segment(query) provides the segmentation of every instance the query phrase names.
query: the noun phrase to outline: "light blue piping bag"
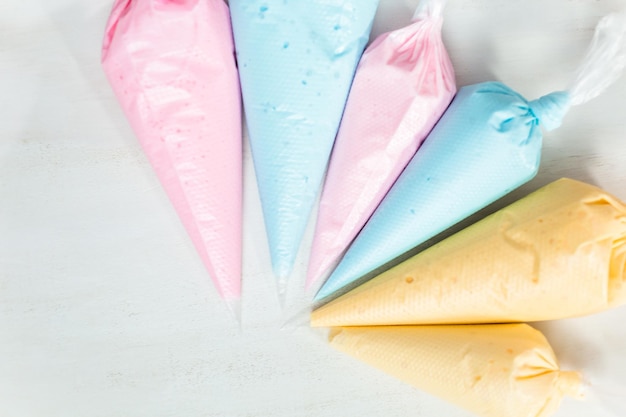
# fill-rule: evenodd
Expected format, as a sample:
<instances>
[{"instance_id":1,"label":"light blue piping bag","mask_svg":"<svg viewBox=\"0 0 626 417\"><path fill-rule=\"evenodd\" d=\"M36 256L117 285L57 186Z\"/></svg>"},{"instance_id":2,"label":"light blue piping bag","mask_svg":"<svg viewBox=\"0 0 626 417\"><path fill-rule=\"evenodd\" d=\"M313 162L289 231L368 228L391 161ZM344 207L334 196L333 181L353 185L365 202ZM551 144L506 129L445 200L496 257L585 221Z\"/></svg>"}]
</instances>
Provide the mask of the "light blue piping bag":
<instances>
[{"instance_id":1,"label":"light blue piping bag","mask_svg":"<svg viewBox=\"0 0 626 417\"><path fill-rule=\"evenodd\" d=\"M230 8L246 118L274 272L279 280L279 294L286 291L286 280L292 269L299 246L324 175L356 66L368 39L379 0L318 0L296 1L274 0L230 0Z\"/></svg>"}]
</instances>

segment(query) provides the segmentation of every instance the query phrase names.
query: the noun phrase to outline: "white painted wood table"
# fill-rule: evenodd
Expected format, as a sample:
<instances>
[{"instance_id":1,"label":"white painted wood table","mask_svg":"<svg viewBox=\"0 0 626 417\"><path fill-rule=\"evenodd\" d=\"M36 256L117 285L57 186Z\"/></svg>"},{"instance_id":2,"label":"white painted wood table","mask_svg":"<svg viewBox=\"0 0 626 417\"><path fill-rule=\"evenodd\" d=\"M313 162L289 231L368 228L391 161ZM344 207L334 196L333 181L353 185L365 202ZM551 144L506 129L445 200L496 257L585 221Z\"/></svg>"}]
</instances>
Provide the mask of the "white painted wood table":
<instances>
[{"instance_id":1,"label":"white painted wood table","mask_svg":"<svg viewBox=\"0 0 626 417\"><path fill-rule=\"evenodd\" d=\"M1 0L0 13L0 417L59 417L360 416L465 416L469 414L333 351L305 327L290 331L279 330L283 317L275 293L254 174L247 143L245 153L245 221L243 330L237 329L216 293L196 253L145 158L110 90L99 64L100 41L112 0ZM626 0L449 0L443 32L461 85L494 79L503 81L530 98L565 88L590 39L597 20L607 12L626 8ZM571 110L560 129L546 134L541 172L536 179L486 210L491 211L561 176L589 181L626 200L626 80L625 76L606 93L586 105ZM564 366L587 369L626 384L626 308L591 317L537 325L548 336ZM416 1L382 0L373 35L407 24ZM557 416L615 416L594 400L581 404L567 400ZM297 264L297 276L303 277L312 235L309 227Z\"/></svg>"}]
</instances>

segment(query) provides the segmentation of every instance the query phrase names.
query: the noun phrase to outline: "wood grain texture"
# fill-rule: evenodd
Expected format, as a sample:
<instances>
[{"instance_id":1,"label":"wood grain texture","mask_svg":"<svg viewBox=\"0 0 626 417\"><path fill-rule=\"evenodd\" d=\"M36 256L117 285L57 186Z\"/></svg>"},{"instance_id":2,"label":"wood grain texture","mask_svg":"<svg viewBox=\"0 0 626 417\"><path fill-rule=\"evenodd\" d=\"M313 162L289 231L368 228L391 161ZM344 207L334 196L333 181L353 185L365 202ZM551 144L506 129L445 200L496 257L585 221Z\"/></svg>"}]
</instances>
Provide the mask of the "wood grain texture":
<instances>
[{"instance_id":1,"label":"wood grain texture","mask_svg":"<svg viewBox=\"0 0 626 417\"><path fill-rule=\"evenodd\" d=\"M279 329L284 317L276 298L253 169L247 144L245 151L245 225L243 327L238 330L213 288L192 245L138 145L104 77L99 62L102 33L112 2L108 0L5 0L0 3L0 323L0 417L106 417L151 416L221 417L430 416L470 417L466 413L331 350L320 337L305 328L288 331ZM626 0L449 0L443 33L461 85L494 79L504 81L530 98L565 87L588 44L599 17L609 12L626 8ZM587 181L626 199L626 77L622 77L606 94L569 112L561 128L545 134L542 168L537 178L473 218L478 218L561 176ZM548 336L565 367L580 367L594 378L626 384L626 361L620 353L626 348L626 336L615 332L626 316L622 308L598 316L537 325ZM417 1L381 0L373 35L407 24ZM621 415L593 400L583 405L568 400L557 416L569 417ZM311 221L294 273L294 288L303 284L312 231Z\"/></svg>"}]
</instances>

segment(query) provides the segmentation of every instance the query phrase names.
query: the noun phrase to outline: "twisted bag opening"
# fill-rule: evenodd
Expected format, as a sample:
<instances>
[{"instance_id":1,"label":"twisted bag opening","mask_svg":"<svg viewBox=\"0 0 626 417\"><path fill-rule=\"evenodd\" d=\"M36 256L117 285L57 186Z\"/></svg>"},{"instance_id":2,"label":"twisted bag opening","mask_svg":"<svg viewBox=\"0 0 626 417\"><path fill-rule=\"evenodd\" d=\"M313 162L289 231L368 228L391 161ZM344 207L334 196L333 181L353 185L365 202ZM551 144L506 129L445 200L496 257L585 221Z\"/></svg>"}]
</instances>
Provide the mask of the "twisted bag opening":
<instances>
[{"instance_id":1,"label":"twisted bag opening","mask_svg":"<svg viewBox=\"0 0 626 417\"><path fill-rule=\"evenodd\" d=\"M561 125L562 121L570 106L570 95L566 92L558 91L543 96L528 103L531 111L543 126L549 131L557 128Z\"/></svg>"}]
</instances>

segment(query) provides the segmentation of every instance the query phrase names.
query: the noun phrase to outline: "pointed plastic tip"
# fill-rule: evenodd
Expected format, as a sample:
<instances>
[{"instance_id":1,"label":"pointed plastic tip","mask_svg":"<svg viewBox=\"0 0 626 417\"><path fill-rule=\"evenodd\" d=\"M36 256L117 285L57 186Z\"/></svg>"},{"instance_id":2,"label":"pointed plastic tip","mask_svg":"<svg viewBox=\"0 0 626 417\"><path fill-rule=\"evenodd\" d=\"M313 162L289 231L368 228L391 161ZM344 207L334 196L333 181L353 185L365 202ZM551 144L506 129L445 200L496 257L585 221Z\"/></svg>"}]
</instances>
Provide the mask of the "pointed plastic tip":
<instances>
[{"instance_id":1,"label":"pointed plastic tip","mask_svg":"<svg viewBox=\"0 0 626 417\"><path fill-rule=\"evenodd\" d=\"M287 295L288 285L288 278L291 272L293 264L284 258L273 258L272 265L273 263L273 271L276 278L276 282L277 288L278 298L281 310L285 309Z\"/></svg>"},{"instance_id":2,"label":"pointed plastic tip","mask_svg":"<svg viewBox=\"0 0 626 417\"><path fill-rule=\"evenodd\" d=\"M304 294L304 299L308 302L313 303L311 304L315 303L315 297L319 290L319 286L312 286L314 287L306 288Z\"/></svg>"},{"instance_id":3,"label":"pointed plastic tip","mask_svg":"<svg viewBox=\"0 0 626 417\"><path fill-rule=\"evenodd\" d=\"M316 277L308 272L305 278L305 287L304 285L305 292L309 292L310 291L312 286L317 279Z\"/></svg>"},{"instance_id":4,"label":"pointed plastic tip","mask_svg":"<svg viewBox=\"0 0 626 417\"><path fill-rule=\"evenodd\" d=\"M288 260L284 257L272 257L272 265L274 274L279 280L283 279L287 279L287 277L291 274L293 266L293 262Z\"/></svg>"},{"instance_id":5,"label":"pointed plastic tip","mask_svg":"<svg viewBox=\"0 0 626 417\"><path fill-rule=\"evenodd\" d=\"M240 331L242 330L241 307L241 298L234 298L226 300L225 301L231 314L238 326Z\"/></svg>"},{"instance_id":6,"label":"pointed plastic tip","mask_svg":"<svg viewBox=\"0 0 626 417\"><path fill-rule=\"evenodd\" d=\"M322 281L318 281L305 290L304 295L304 299L309 303L309 307L312 311L318 308L330 300L326 300L327 294L324 292L322 292L325 283Z\"/></svg>"},{"instance_id":7,"label":"pointed plastic tip","mask_svg":"<svg viewBox=\"0 0 626 417\"><path fill-rule=\"evenodd\" d=\"M279 304L282 311L286 310L285 309L287 299L288 281L287 277L277 276L277 292Z\"/></svg>"},{"instance_id":8,"label":"pointed plastic tip","mask_svg":"<svg viewBox=\"0 0 626 417\"><path fill-rule=\"evenodd\" d=\"M288 314L286 319L285 319L280 327L281 330L293 331L301 327L309 327L311 308L307 307L298 311L294 314Z\"/></svg>"},{"instance_id":9,"label":"pointed plastic tip","mask_svg":"<svg viewBox=\"0 0 626 417\"><path fill-rule=\"evenodd\" d=\"M305 282L305 292L310 292L315 289L319 287L319 283L324 273L320 271L320 268L313 269L309 267L307 271Z\"/></svg>"},{"instance_id":10,"label":"pointed plastic tip","mask_svg":"<svg viewBox=\"0 0 626 417\"><path fill-rule=\"evenodd\" d=\"M314 337L316 339L321 342L326 343L332 343L333 339L342 332L343 328L329 327L320 327L316 328L309 328L310 332Z\"/></svg>"},{"instance_id":11,"label":"pointed plastic tip","mask_svg":"<svg viewBox=\"0 0 626 417\"><path fill-rule=\"evenodd\" d=\"M325 299L331 295L336 291L328 286L330 285L323 285L315 295L312 300L317 303Z\"/></svg>"}]
</instances>

